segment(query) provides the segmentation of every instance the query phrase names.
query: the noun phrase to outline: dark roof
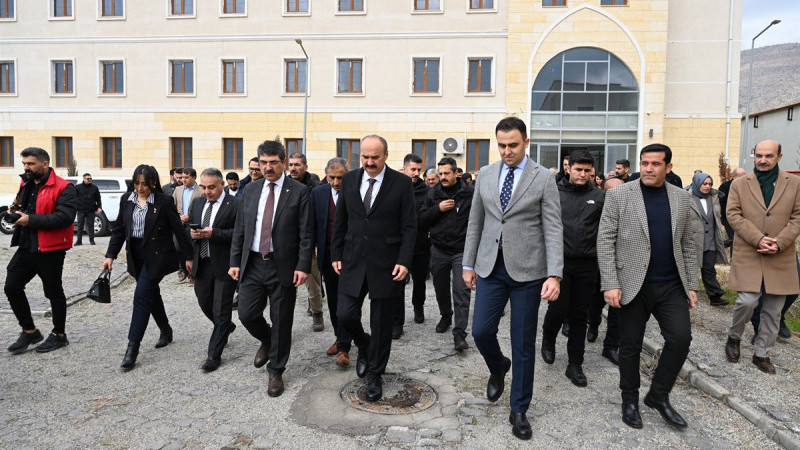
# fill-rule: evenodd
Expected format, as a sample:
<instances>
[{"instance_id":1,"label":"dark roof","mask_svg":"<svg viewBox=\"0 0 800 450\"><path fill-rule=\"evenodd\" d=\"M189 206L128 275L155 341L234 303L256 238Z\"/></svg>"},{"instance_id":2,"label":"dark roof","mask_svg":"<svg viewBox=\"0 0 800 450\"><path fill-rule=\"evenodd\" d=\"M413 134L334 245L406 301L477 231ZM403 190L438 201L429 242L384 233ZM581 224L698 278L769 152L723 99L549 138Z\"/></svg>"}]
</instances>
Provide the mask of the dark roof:
<instances>
[{"instance_id":1,"label":"dark roof","mask_svg":"<svg viewBox=\"0 0 800 450\"><path fill-rule=\"evenodd\" d=\"M771 111L800 103L800 43L790 43L756 48L753 66L753 85L750 112L751 116L757 114ZM750 63L750 49L741 52L740 76L739 85L739 110L744 116L746 108Z\"/></svg>"}]
</instances>

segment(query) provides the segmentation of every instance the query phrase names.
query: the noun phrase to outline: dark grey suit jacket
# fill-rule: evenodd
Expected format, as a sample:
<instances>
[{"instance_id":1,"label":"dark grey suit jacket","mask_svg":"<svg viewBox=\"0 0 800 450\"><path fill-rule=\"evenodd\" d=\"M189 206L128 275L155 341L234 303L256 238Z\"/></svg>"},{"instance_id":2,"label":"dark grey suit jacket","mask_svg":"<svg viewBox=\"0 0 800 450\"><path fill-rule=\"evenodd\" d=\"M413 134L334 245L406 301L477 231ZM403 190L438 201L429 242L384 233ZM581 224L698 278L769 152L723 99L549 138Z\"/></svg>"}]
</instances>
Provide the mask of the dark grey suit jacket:
<instances>
[{"instance_id":1,"label":"dark grey suit jacket","mask_svg":"<svg viewBox=\"0 0 800 450\"><path fill-rule=\"evenodd\" d=\"M222 201L211 225L212 229L212 237L208 239L211 258L211 265L214 278L221 279L230 279L228 274L231 243L239 201L232 195L226 194ZM205 196L194 199L191 210L189 223L202 224L202 215L206 200ZM194 255L192 273L192 277L196 277L201 248L200 241L193 241L194 247Z\"/></svg>"}]
</instances>

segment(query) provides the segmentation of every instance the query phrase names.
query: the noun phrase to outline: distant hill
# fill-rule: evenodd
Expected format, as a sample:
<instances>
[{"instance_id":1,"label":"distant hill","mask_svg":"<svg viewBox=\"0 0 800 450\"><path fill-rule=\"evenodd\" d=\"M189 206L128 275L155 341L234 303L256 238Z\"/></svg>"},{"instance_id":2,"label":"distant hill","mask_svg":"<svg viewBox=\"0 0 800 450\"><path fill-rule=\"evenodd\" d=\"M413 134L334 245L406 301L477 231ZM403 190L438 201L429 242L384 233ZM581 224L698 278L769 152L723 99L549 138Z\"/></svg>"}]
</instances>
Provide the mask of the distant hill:
<instances>
[{"instance_id":1,"label":"distant hill","mask_svg":"<svg viewBox=\"0 0 800 450\"><path fill-rule=\"evenodd\" d=\"M756 57L753 64L753 81L752 98L750 108L751 115L793 104L800 103L800 43L791 43L763 47L754 49ZM746 108L751 50L741 51L739 110L744 116Z\"/></svg>"}]
</instances>

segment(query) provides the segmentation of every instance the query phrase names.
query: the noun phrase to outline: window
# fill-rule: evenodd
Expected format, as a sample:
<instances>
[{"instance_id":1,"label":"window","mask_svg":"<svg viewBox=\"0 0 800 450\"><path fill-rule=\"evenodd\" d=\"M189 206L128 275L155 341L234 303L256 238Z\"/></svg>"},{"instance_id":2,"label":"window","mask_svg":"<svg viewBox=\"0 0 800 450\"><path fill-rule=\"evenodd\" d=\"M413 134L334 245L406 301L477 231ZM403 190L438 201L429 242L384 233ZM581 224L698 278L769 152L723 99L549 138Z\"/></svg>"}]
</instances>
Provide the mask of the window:
<instances>
[{"instance_id":1,"label":"window","mask_svg":"<svg viewBox=\"0 0 800 450\"><path fill-rule=\"evenodd\" d=\"M793 107L789 107L788 109L787 107L787 119L788 121L792 121L793 119Z\"/></svg>"},{"instance_id":2,"label":"window","mask_svg":"<svg viewBox=\"0 0 800 450\"><path fill-rule=\"evenodd\" d=\"M15 19L15 4L16 0L0 0L0 20L8 20Z\"/></svg>"},{"instance_id":3,"label":"window","mask_svg":"<svg viewBox=\"0 0 800 450\"><path fill-rule=\"evenodd\" d=\"M222 60L222 92L225 94L245 94L245 61L240 59L241 60Z\"/></svg>"},{"instance_id":4,"label":"window","mask_svg":"<svg viewBox=\"0 0 800 450\"><path fill-rule=\"evenodd\" d=\"M192 138L170 138L171 156L171 163L170 167L192 167Z\"/></svg>"},{"instance_id":5,"label":"window","mask_svg":"<svg viewBox=\"0 0 800 450\"><path fill-rule=\"evenodd\" d=\"M359 59L337 59L338 71L338 82L337 93L363 93L362 82L362 76L363 60Z\"/></svg>"},{"instance_id":6,"label":"window","mask_svg":"<svg viewBox=\"0 0 800 450\"><path fill-rule=\"evenodd\" d=\"M74 94L74 84L73 61L52 61L53 85L52 83L53 89L52 93L57 94Z\"/></svg>"},{"instance_id":7,"label":"window","mask_svg":"<svg viewBox=\"0 0 800 450\"><path fill-rule=\"evenodd\" d=\"M542 6L548 7L557 6L566 6L566 0L542 0Z\"/></svg>"},{"instance_id":8,"label":"window","mask_svg":"<svg viewBox=\"0 0 800 450\"><path fill-rule=\"evenodd\" d=\"M468 58L468 78L467 89L469 93L492 93L492 58Z\"/></svg>"},{"instance_id":9,"label":"window","mask_svg":"<svg viewBox=\"0 0 800 450\"><path fill-rule=\"evenodd\" d=\"M73 159L72 137L55 137L54 139L56 160L56 167L69 167L69 166Z\"/></svg>"},{"instance_id":10,"label":"window","mask_svg":"<svg viewBox=\"0 0 800 450\"><path fill-rule=\"evenodd\" d=\"M0 61L0 94L16 94L16 84L15 61Z\"/></svg>"},{"instance_id":11,"label":"window","mask_svg":"<svg viewBox=\"0 0 800 450\"><path fill-rule=\"evenodd\" d=\"M194 16L194 0L170 0L170 14L174 16Z\"/></svg>"},{"instance_id":12,"label":"window","mask_svg":"<svg viewBox=\"0 0 800 450\"><path fill-rule=\"evenodd\" d=\"M364 0L338 0L338 12L364 12Z\"/></svg>"},{"instance_id":13,"label":"window","mask_svg":"<svg viewBox=\"0 0 800 450\"><path fill-rule=\"evenodd\" d=\"M439 58L428 59L420 58L413 58L413 65L414 75L413 84L413 93L438 93L439 89Z\"/></svg>"},{"instance_id":14,"label":"window","mask_svg":"<svg viewBox=\"0 0 800 450\"><path fill-rule=\"evenodd\" d=\"M412 152L422 158L423 162L423 171L428 168L432 167L436 167L436 140L412 140Z\"/></svg>"},{"instance_id":15,"label":"window","mask_svg":"<svg viewBox=\"0 0 800 450\"><path fill-rule=\"evenodd\" d=\"M100 0L101 5L101 17L106 18L120 18L124 17L124 0Z\"/></svg>"},{"instance_id":16,"label":"window","mask_svg":"<svg viewBox=\"0 0 800 450\"><path fill-rule=\"evenodd\" d=\"M285 85L285 93L305 93L306 89L307 69L307 60L285 60L285 72L286 76Z\"/></svg>"},{"instance_id":17,"label":"window","mask_svg":"<svg viewBox=\"0 0 800 450\"><path fill-rule=\"evenodd\" d=\"M625 6L628 4L627 0L601 0L601 5L604 6Z\"/></svg>"},{"instance_id":18,"label":"window","mask_svg":"<svg viewBox=\"0 0 800 450\"><path fill-rule=\"evenodd\" d=\"M101 78L102 94L124 94L124 66L122 61L101 61Z\"/></svg>"},{"instance_id":19,"label":"window","mask_svg":"<svg viewBox=\"0 0 800 450\"><path fill-rule=\"evenodd\" d=\"M494 3L496 2L493 0L469 0L469 10L473 11L480 10L493 10L495 6Z\"/></svg>"},{"instance_id":20,"label":"window","mask_svg":"<svg viewBox=\"0 0 800 450\"><path fill-rule=\"evenodd\" d=\"M441 11L441 4L440 0L414 0L414 11Z\"/></svg>"},{"instance_id":21,"label":"window","mask_svg":"<svg viewBox=\"0 0 800 450\"><path fill-rule=\"evenodd\" d=\"M291 155L294 153L299 152L304 153L303 138L286 138L285 143L286 151L287 155Z\"/></svg>"},{"instance_id":22,"label":"window","mask_svg":"<svg viewBox=\"0 0 800 450\"><path fill-rule=\"evenodd\" d=\"M472 172L476 172L482 167L488 164L489 160L489 139L474 139L472 140L467 140L467 145L466 166L465 171Z\"/></svg>"},{"instance_id":23,"label":"window","mask_svg":"<svg viewBox=\"0 0 800 450\"><path fill-rule=\"evenodd\" d=\"M101 138L101 142L103 151L103 168L122 168L122 151L121 138Z\"/></svg>"},{"instance_id":24,"label":"window","mask_svg":"<svg viewBox=\"0 0 800 450\"><path fill-rule=\"evenodd\" d=\"M50 0L51 8L51 18L73 18L73 0Z\"/></svg>"},{"instance_id":25,"label":"window","mask_svg":"<svg viewBox=\"0 0 800 450\"><path fill-rule=\"evenodd\" d=\"M753 119L753 126L754 128L758 128L758 122L759 116L754 116Z\"/></svg>"},{"instance_id":26,"label":"window","mask_svg":"<svg viewBox=\"0 0 800 450\"><path fill-rule=\"evenodd\" d=\"M286 13L309 13L309 0L286 0Z\"/></svg>"},{"instance_id":27,"label":"window","mask_svg":"<svg viewBox=\"0 0 800 450\"><path fill-rule=\"evenodd\" d=\"M222 0L222 15L242 15L246 14L246 0Z\"/></svg>"},{"instance_id":28,"label":"window","mask_svg":"<svg viewBox=\"0 0 800 450\"><path fill-rule=\"evenodd\" d=\"M0 137L0 167L14 167L14 152L13 137Z\"/></svg>"},{"instance_id":29,"label":"window","mask_svg":"<svg viewBox=\"0 0 800 450\"><path fill-rule=\"evenodd\" d=\"M343 158L348 161L348 165L352 168L361 166L360 159L360 140L356 139L337 139L337 156Z\"/></svg>"},{"instance_id":30,"label":"window","mask_svg":"<svg viewBox=\"0 0 800 450\"><path fill-rule=\"evenodd\" d=\"M170 66L171 70L170 75L171 94L194 94L194 62L190 60L170 60ZM172 167L185 167L180 165Z\"/></svg>"},{"instance_id":31,"label":"window","mask_svg":"<svg viewBox=\"0 0 800 450\"><path fill-rule=\"evenodd\" d=\"M223 168L226 170L241 170L243 167L243 138L223 138Z\"/></svg>"}]
</instances>

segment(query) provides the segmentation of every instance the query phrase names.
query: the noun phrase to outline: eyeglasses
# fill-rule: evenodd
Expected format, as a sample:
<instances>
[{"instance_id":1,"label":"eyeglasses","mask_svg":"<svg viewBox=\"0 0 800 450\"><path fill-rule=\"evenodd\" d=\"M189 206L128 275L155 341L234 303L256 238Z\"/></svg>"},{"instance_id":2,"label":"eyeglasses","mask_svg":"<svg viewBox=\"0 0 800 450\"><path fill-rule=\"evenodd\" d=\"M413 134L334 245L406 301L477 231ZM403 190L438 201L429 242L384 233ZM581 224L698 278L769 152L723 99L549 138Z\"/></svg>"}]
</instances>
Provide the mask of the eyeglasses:
<instances>
[{"instance_id":1,"label":"eyeglasses","mask_svg":"<svg viewBox=\"0 0 800 450\"><path fill-rule=\"evenodd\" d=\"M260 168L249 168L249 171L256 171L256 172L260 171Z\"/></svg>"}]
</instances>

